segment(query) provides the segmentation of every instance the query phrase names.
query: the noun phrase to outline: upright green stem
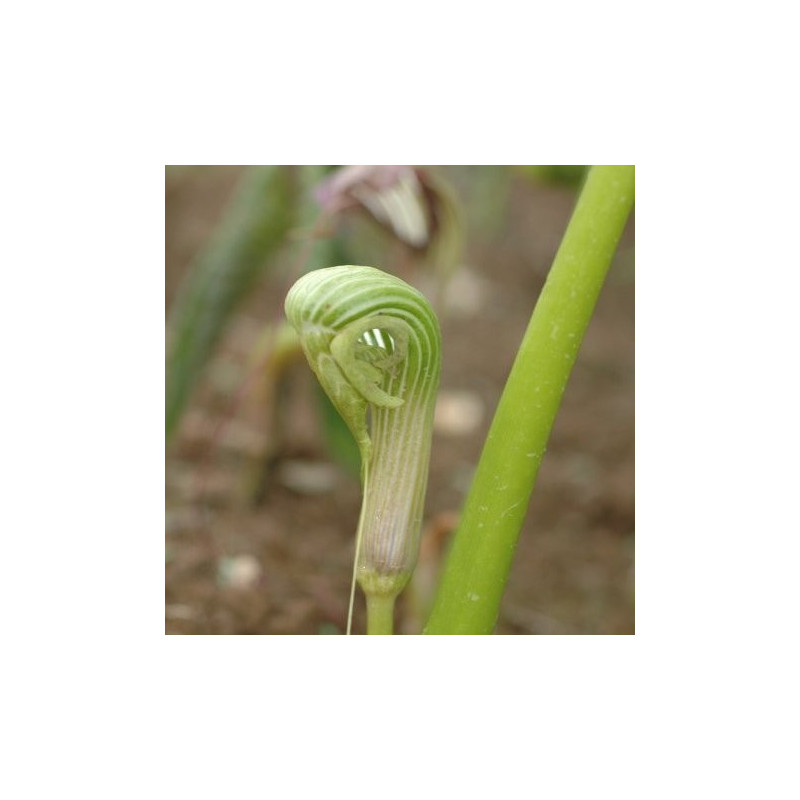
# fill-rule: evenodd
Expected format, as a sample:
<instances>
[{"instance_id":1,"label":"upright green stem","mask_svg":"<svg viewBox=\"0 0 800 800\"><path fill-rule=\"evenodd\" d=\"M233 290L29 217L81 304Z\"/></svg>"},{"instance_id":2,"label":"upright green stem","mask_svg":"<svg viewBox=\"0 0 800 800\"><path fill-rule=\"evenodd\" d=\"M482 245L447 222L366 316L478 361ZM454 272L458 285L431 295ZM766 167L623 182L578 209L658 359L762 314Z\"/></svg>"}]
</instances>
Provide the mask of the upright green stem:
<instances>
[{"instance_id":1,"label":"upright green stem","mask_svg":"<svg viewBox=\"0 0 800 800\"><path fill-rule=\"evenodd\" d=\"M367 635L389 635L393 634L393 617L395 601L395 595L382 595L366 594L367 606Z\"/></svg>"},{"instance_id":2,"label":"upright green stem","mask_svg":"<svg viewBox=\"0 0 800 800\"><path fill-rule=\"evenodd\" d=\"M494 629L522 523L555 417L575 359L634 200L634 166L594 166L589 174L518 352L489 433L445 568L425 634L489 634Z\"/></svg>"}]
</instances>

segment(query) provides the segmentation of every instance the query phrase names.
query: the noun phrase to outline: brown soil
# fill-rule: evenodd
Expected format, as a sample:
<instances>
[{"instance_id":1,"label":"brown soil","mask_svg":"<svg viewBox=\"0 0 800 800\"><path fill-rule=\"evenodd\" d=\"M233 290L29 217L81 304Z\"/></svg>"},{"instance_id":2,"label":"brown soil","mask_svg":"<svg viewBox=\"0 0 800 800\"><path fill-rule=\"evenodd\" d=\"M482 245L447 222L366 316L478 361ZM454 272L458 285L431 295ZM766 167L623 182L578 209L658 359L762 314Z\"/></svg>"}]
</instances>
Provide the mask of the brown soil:
<instances>
[{"instance_id":1,"label":"brown soil","mask_svg":"<svg viewBox=\"0 0 800 800\"><path fill-rule=\"evenodd\" d=\"M166 634L311 634L343 632L347 613L355 526L361 499L356 477L330 460L322 446L314 410L314 388L304 363L293 368L287 383L293 411L281 421L281 436L264 471L262 453L269 446L261 397L253 381L246 383L253 351L266 325L278 318L287 286L286 271L274 270L235 317L166 454ZM634 225L631 219L589 329L553 431L521 537L497 628L499 634L634 634ZM454 282L450 311L442 315L444 354L442 396L456 403L455 426L435 433L428 495L426 537L417 595L425 597L424 570L432 570L461 505L487 429L518 344L570 214L575 195L571 188L535 184L518 177L494 203L506 212L494 221L469 199L477 194L476 170L443 169L459 189L471 212L465 266ZM166 290L168 307L192 258L216 224L238 176L240 167L184 168L168 175L166 198ZM401 598L397 616L399 632L418 633L421 619L412 592ZM471 408L484 409L477 426L459 431L458 400L465 395ZM357 599L354 629L364 631L363 598ZM289 265L297 252L288 248L283 260Z\"/></svg>"}]
</instances>

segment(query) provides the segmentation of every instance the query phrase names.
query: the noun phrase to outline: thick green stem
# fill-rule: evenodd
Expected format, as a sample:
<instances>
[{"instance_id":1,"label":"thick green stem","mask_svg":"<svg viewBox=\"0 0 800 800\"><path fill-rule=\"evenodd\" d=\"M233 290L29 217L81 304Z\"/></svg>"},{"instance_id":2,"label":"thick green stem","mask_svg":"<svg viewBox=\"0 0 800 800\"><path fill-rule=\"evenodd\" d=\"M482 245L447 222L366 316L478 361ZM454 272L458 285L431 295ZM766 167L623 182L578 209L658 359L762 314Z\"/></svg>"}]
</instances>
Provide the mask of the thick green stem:
<instances>
[{"instance_id":1,"label":"thick green stem","mask_svg":"<svg viewBox=\"0 0 800 800\"><path fill-rule=\"evenodd\" d=\"M490 634L494 628L522 524L551 429L576 356L634 200L634 166L594 166L589 174L518 352L489 433L445 568L425 634Z\"/></svg>"},{"instance_id":2,"label":"thick green stem","mask_svg":"<svg viewBox=\"0 0 800 800\"><path fill-rule=\"evenodd\" d=\"M366 596L367 604L367 635L393 635L393 618L394 612L395 596L391 595L379 595L369 594Z\"/></svg>"}]
</instances>

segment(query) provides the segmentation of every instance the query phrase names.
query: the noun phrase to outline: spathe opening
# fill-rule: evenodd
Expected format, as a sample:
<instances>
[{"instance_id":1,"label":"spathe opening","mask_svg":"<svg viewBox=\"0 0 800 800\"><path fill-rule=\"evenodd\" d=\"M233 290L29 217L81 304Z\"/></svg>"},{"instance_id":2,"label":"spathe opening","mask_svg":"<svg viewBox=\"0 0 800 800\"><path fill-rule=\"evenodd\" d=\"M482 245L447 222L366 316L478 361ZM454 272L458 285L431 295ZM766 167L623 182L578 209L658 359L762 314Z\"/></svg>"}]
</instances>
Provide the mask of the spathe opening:
<instances>
[{"instance_id":1,"label":"spathe opening","mask_svg":"<svg viewBox=\"0 0 800 800\"><path fill-rule=\"evenodd\" d=\"M376 328L364 332L360 337L358 341L365 345L378 348L389 354L395 353L395 342L389 332Z\"/></svg>"}]
</instances>

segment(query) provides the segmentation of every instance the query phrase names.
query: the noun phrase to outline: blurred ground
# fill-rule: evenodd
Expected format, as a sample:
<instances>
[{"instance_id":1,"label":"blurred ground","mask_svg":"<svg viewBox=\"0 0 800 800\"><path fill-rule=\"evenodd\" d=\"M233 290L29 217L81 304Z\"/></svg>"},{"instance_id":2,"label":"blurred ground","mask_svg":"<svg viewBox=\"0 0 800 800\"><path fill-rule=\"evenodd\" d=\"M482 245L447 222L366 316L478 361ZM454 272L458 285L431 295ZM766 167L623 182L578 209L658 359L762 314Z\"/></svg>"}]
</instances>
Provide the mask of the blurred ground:
<instances>
[{"instance_id":1,"label":"blurred ground","mask_svg":"<svg viewBox=\"0 0 800 800\"><path fill-rule=\"evenodd\" d=\"M257 400L235 398L248 372L248 361L266 323L279 317L288 282L277 269L256 291L230 327L166 454L166 634L310 634L343 632L347 613L355 527L361 500L357 478L330 461L322 447L312 404L313 386L304 364L294 369L289 383L294 412L286 420L282 445L259 490L260 506L248 501L258 473L258 453L266 432ZM634 634L634 225L631 219L585 339L539 475L497 627L498 634ZM442 168L467 206L468 241L463 268L454 280L442 320L444 364L426 510L428 536L424 553L436 552L463 499L500 391L574 203L574 188L532 182L519 176L490 185L481 169ZM168 175L166 195L166 296L168 308L184 273L217 222L239 174L239 167L177 169ZM411 592L398 603L398 632L415 633L420 627ZM363 598L358 597L354 631L364 631ZM392 271L391 262L372 264Z\"/></svg>"}]
</instances>

